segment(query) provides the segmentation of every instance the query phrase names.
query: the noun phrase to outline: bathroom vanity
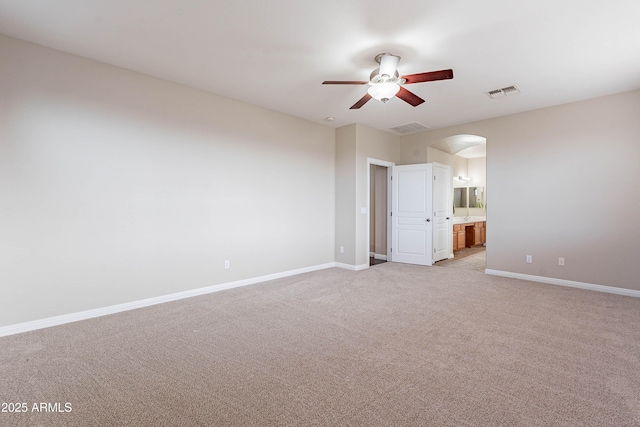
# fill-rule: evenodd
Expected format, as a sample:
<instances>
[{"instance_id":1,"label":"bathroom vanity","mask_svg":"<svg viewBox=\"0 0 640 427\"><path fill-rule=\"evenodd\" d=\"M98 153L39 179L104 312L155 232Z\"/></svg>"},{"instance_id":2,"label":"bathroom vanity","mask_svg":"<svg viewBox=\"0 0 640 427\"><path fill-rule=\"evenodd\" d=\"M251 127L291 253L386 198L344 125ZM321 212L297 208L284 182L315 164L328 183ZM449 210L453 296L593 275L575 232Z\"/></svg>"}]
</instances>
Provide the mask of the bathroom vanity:
<instances>
[{"instance_id":1,"label":"bathroom vanity","mask_svg":"<svg viewBox=\"0 0 640 427\"><path fill-rule=\"evenodd\" d=\"M470 247L482 245L486 243L486 217L468 217L467 219L460 217L454 217L453 222L453 253L466 247Z\"/></svg>"}]
</instances>

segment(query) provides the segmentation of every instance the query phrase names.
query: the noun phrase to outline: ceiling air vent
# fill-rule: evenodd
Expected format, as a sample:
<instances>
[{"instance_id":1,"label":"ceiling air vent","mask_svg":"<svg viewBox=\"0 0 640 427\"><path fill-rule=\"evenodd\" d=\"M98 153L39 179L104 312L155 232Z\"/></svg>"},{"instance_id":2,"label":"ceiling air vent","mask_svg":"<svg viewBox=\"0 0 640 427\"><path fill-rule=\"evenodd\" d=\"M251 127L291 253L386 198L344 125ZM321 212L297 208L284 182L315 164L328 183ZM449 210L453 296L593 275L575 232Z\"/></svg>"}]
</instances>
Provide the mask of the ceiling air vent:
<instances>
[{"instance_id":1,"label":"ceiling air vent","mask_svg":"<svg viewBox=\"0 0 640 427\"><path fill-rule=\"evenodd\" d=\"M400 134L408 134L426 130L430 129L429 128L417 122L410 123L396 126L389 128Z\"/></svg>"},{"instance_id":2,"label":"ceiling air vent","mask_svg":"<svg viewBox=\"0 0 640 427\"><path fill-rule=\"evenodd\" d=\"M510 86L506 87L500 89L492 90L485 93L492 99L503 97L510 95L516 94L521 92L519 88L515 85Z\"/></svg>"}]
</instances>

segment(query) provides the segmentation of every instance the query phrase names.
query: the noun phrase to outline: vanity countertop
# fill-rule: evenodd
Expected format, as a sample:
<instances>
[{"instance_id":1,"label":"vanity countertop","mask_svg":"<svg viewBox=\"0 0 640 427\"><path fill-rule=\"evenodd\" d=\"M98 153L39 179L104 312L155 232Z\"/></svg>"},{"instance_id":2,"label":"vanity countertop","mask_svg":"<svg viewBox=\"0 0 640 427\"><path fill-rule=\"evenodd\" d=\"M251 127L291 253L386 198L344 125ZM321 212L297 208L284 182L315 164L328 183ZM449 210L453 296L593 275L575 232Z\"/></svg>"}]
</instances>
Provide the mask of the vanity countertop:
<instances>
[{"instance_id":1,"label":"vanity countertop","mask_svg":"<svg viewBox=\"0 0 640 427\"><path fill-rule=\"evenodd\" d=\"M453 224L468 224L478 222L485 222L486 220L486 216L471 216L466 219L464 218L466 217L453 217Z\"/></svg>"}]
</instances>

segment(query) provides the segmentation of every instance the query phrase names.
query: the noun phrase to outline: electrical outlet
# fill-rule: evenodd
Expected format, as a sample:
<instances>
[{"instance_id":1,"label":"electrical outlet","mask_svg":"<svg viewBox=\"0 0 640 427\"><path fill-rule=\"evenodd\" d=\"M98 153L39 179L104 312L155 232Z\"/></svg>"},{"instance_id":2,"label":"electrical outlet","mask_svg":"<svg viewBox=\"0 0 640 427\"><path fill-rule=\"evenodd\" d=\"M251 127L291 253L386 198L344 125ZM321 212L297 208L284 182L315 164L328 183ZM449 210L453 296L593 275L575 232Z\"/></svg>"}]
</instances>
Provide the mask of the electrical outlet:
<instances>
[{"instance_id":1,"label":"electrical outlet","mask_svg":"<svg viewBox=\"0 0 640 427\"><path fill-rule=\"evenodd\" d=\"M526 258L526 262L528 263L532 263L532 257L531 255L527 255Z\"/></svg>"},{"instance_id":2,"label":"electrical outlet","mask_svg":"<svg viewBox=\"0 0 640 427\"><path fill-rule=\"evenodd\" d=\"M340 253L344 253L344 247L342 246L341 245L339 249Z\"/></svg>"},{"instance_id":3,"label":"electrical outlet","mask_svg":"<svg viewBox=\"0 0 640 427\"><path fill-rule=\"evenodd\" d=\"M225 260L224 263L224 267L225 269L229 269L230 268L230 264L229 260Z\"/></svg>"},{"instance_id":4,"label":"electrical outlet","mask_svg":"<svg viewBox=\"0 0 640 427\"><path fill-rule=\"evenodd\" d=\"M565 258L561 257L559 257L558 260L558 265L560 266L564 266L565 264Z\"/></svg>"}]
</instances>

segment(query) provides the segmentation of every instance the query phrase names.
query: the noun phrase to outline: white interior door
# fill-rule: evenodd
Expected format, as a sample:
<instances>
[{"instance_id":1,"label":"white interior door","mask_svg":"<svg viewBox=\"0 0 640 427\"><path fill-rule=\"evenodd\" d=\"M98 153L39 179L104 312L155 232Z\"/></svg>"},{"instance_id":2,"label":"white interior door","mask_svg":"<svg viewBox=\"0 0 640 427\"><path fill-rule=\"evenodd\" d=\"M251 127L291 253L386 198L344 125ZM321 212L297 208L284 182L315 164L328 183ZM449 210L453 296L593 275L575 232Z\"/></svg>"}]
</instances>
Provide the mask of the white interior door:
<instances>
[{"instance_id":1,"label":"white interior door","mask_svg":"<svg viewBox=\"0 0 640 427\"><path fill-rule=\"evenodd\" d=\"M432 265L432 202L431 191L433 176L431 163L414 165L394 166L392 181L392 211L391 215L392 229L392 243L391 253L393 262L398 262L423 265Z\"/></svg>"},{"instance_id":2,"label":"white interior door","mask_svg":"<svg viewBox=\"0 0 640 427\"><path fill-rule=\"evenodd\" d=\"M449 258L452 253L452 233L451 212L452 208L451 199L451 189L450 166L433 163L433 184L432 189L433 211L433 262Z\"/></svg>"}]
</instances>

